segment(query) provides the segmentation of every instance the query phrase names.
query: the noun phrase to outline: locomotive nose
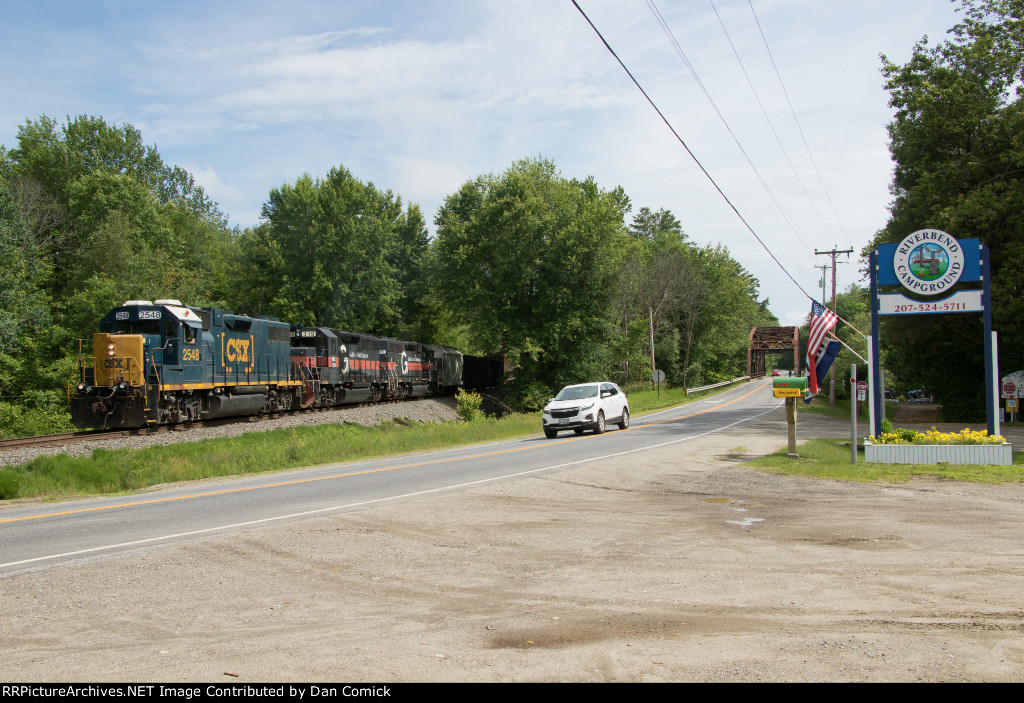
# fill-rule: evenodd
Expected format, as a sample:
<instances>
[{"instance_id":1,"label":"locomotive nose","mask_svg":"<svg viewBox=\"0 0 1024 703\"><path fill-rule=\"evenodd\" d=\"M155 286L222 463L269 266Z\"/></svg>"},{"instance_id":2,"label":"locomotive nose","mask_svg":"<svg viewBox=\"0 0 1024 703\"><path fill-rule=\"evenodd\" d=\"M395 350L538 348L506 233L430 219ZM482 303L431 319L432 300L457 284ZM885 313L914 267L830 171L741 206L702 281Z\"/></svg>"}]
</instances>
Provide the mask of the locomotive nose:
<instances>
[{"instance_id":1,"label":"locomotive nose","mask_svg":"<svg viewBox=\"0 0 1024 703\"><path fill-rule=\"evenodd\" d=\"M114 410L102 401L97 401L91 405L91 411L94 416L100 418L104 418L110 415Z\"/></svg>"}]
</instances>

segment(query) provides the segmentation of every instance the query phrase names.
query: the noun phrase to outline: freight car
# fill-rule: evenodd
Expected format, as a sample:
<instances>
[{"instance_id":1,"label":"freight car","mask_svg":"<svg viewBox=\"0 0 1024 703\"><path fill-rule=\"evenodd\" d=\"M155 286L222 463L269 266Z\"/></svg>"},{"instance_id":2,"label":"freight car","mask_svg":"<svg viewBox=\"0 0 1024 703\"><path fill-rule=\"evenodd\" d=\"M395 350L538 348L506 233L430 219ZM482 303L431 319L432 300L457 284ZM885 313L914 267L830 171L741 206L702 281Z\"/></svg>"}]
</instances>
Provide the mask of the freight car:
<instances>
[{"instance_id":1,"label":"freight car","mask_svg":"<svg viewBox=\"0 0 1024 703\"><path fill-rule=\"evenodd\" d=\"M178 300L132 300L110 311L100 322L100 331L93 336L93 357L79 355L80 381L71 393L72 422L78 427L137 428L147 425L190 422L213 418L278 412L293 409L410 398L452 392L463 383L463 354L450 348L371 336L323 327L293 326L274 318L238 315L218 309L183 306Z\"/></svg>"}]
</instances>

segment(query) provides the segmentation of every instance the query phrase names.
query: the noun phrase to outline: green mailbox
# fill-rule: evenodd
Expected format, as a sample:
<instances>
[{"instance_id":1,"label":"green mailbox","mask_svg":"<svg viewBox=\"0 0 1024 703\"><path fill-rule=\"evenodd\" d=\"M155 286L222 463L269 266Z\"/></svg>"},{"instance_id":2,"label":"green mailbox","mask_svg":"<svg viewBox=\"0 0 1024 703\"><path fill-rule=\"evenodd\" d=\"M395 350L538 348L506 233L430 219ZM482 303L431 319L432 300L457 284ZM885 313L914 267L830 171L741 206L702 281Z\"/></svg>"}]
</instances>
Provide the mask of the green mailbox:
<instances>
[{"instance_id":1,"label":"green mailbox","mask_svg":"<svg viewBox=\"0 0 1024 703\"><path fill-rule=\"evenodd\" d=\"M805 375L800 377L779 377L773 378L773 396L777 398L804 398L808 388L808 379Z\"/></svg>"}]
</instances>

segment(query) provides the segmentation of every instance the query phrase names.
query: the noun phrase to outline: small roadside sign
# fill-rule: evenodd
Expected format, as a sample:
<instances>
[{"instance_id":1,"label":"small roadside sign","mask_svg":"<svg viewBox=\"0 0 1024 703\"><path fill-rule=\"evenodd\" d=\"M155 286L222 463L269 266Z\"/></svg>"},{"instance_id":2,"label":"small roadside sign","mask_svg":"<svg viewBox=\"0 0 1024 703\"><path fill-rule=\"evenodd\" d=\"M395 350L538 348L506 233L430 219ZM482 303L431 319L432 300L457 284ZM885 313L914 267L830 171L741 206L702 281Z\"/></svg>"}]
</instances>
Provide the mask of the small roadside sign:
<instances>
[{"instance_id":1,"label":"small roadside sign","mask_svg":"<svg viewBox=\"0 0 1024 703\"><path fill-rule=\"evenodd\" d=\"M774 397L781 398L803 398L805 394L804 390L797 388L778 388L773 391Z\"/></svg>"},{"instance_id":2,"label":"small roadside sign","mask_svg":"<svg viewBox=\"0 0 1024 703\"><path fill-rule=\"evenodd\" d=\"M867 399L868 386L868 382L863 380L857 382L857 401L863 401Z\"/></svg>"}]
</instances>

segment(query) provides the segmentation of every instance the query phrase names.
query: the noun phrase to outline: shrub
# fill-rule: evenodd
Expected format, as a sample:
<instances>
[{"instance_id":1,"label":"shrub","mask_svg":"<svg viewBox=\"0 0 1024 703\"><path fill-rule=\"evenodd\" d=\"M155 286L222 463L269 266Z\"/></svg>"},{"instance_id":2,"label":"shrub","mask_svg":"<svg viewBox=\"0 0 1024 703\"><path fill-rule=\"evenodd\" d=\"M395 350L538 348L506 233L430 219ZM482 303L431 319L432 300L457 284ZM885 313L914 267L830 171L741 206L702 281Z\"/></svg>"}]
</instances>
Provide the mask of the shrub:
<instances>
[{"instance_id":1,"label":"shrub","mask_svg":"<svg viewBox=\"0 0 1024 703\"><path fill-rule=\"evenodd\" d=\"M482 399L479 394L469 391L460 388L456 394L457 412L459 418L465 422L470 422L484 418L484 413L481 408L482 403Z\"/></svg>"},{"instance_id":2,"label":"shrub","mask_svg":"<svg viewBox=\"0 0 1024 703\"><path fill-rule=\"evenodd\" d=\"M538 411L546 405L548 401L553 395L549 387L538 382L534 382L527 385L520 389L515 405L517 410L521 412L533 412Z\"/></svg>"},{"instance_id":3,"label":"shrub","mask_svg":"<svg viewBox=\"0 0 1024 703\"><path fill-rule=\"evenodd\" d=\"M19 489L19 474L15 471L4 469L0 469L0 500L12 499L17 497Z\"/></svg>"}]
</instances>

